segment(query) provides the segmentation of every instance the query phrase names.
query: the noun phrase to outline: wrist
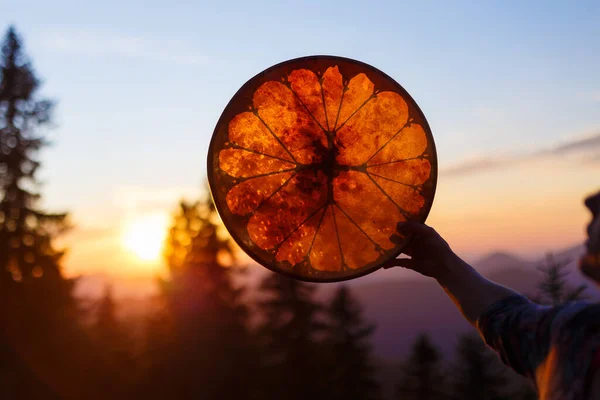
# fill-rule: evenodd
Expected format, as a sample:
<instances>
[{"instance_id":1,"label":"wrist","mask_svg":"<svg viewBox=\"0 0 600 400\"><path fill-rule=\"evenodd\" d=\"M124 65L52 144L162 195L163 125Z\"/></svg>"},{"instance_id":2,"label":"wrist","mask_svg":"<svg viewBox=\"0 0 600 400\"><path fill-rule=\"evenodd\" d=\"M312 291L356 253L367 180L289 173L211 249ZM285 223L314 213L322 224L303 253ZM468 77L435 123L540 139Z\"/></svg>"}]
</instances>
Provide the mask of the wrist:
<instances>
[{"instance_id":1,"label":"wrist","mask_svg":"<svg viewBox=\"0 0 600 400\"><path fill-rule=\"evenodd\" d=\"M467 282L473 274L477 274L475 270L452 251L449 251L447 255L442 260L439 271L435 278L442 287L451 288L459 284Z\"/></svg>"}]
</instances>

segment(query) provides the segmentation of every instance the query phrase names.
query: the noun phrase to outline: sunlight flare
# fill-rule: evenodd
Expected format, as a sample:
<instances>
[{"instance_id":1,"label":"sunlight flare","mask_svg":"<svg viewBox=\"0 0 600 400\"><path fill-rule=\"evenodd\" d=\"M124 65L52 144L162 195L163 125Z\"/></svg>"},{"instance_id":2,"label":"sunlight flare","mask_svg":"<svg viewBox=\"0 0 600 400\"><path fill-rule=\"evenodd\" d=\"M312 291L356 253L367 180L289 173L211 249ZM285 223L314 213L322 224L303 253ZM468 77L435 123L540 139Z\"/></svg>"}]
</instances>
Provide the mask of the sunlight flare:
<instances>
[{"instance_id":1,"label":"sunlight flare","mask_svg":"<svg viewBox=\"0 0 600 400\"><path fill-rule=\"evenodd\" d=\"M145 216L134 219L126 225L123 233L122 242L125 248L143 261L154 261L158 260L161 254L167 230L168 220L166 216L157 214L153 215Z\"/></svg>"}]
</instances>

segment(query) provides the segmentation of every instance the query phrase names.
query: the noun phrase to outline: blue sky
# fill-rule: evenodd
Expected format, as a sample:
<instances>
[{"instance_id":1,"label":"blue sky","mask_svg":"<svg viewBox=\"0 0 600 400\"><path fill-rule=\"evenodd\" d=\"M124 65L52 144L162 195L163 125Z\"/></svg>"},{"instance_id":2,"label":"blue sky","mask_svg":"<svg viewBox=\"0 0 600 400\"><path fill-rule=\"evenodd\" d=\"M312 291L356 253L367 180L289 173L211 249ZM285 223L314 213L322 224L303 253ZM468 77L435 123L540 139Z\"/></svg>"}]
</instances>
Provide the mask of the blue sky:
<instances>
[{"instance_id":1,"label":"blue sky","mask_svg":"<svg viewBox=\"0 0 600 400\"><path fill-rule=\"evenodd\" d=\"M588 0L577 2L542 1L436 2L321 1L223 2L108 1L99 2L65 1L0 0L0 29L13 22L22 36L40 77L44 80L43 94L57 99L56 128L50 133L55 145L43 154L46 205L70 210L81 232L112 232L124 219L171 207L179 196L196 194L205 174L205 161L208 143L218 117L229 99L246 80L276 62L310 54L331 54L359 59L380 68L406 88L422 108L434 132L440 160L440 187L432 219L444 226L451 237L462 233L451 225L465 216L477 204L488 202L495 197L461 200L458 190L468 197L487 190L491 196L508 192L516 194L498 207L511 208L524 196L532 204L543 198L573 203L576 210L584 193L600 187L599 173L600 95L600 2ZM591 145L581 145L564 156L548 151L591 137ZM560 185L556 190L527 192L531 181ZM465 178L443 173L465 164L473 166ZM584 222L585 211L573 211L573 225ZM478 167L493 160L496 170L478 173ZM565 245L582 237L574 233L563 240ZM483 252L462 244L466 252ZM487 246L500 239L492 235Z\"/></svg>"}]
</instances>

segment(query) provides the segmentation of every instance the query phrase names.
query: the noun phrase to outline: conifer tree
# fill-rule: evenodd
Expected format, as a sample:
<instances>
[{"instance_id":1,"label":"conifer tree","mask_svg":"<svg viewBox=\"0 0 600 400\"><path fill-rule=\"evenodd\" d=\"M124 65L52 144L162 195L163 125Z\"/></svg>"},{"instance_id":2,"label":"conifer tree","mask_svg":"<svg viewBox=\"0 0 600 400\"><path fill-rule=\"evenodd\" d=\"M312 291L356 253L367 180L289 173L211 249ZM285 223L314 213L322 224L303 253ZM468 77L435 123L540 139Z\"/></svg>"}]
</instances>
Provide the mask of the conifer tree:
<instances>
[{"instance_id":1,"label":"conifer tree","mask_svg":"<svg viewBox=\"0 0 600 400\"><path fill-rule=\"evenodd\" d=\"M500 360L493 351L486 347L482 340L478 337L470 333L459 338L458 347L458 355L456 364L452 367L452 393L454 399L467 400L498 400L507 398L510 388L506 367L502 365Z\"/></svg>"},{"instance_id":2,"label":"conifer tree","mask_svg":"<svg viewBox=\"0 0 600 400\"><path fill-rule=\"evenodd\" d=\"M585 295L586 285L580 285L575 288L570 287L566 279L569 274L567 267L569 264L569 260L559 260L550 253L546 257L545 263L537 268L542 272L543 276L542 280L538 285L539 292L535 299L540 303L552 305L558 305L565 302L585 299Z\"/></svg>"},{"instance_id":3,"label":"conifer tree","mask_svg":"<svg viewBox=\"0 0 600 400\"><path fill-rule=\"evenodd\" d=\"M421 334L414 342L409 358L402 366L402 372L400 381L397 387L397 398L400 400L439 400L448 398L447 393L448 388L445 381L446 380L441 363L442 359L440 352L434 345L426 334Z\"/></svg>"},{"instance_id":4,"label":"conifer tree","mask_svg":"<svg viewBox=\"0 0 600 400\"><path fill-rule=\"evenodd\" d=\"M95 379L87 374L94 362L93 352L80 325L75 301L72 295L73 282L62 275L60 264L64 252L56 247L54 240L68 228L66 214L47 212L40 207L40 183L37 176L40 166L39 153L48 143L44 137L44 130L51 126L53 102L37 95L40 83L23 48L22 42L14 28L10 26L1 44L0 65L0 325L3 329L0 335L0 397L7 398L84 398L95 398L89 389Z\"/></svg>"},{"instance_id":5,"label":"conifer tree","mask_svg":"<svg viewBox=\"0 0 600 400\"><path fill-rule=\"evenodd\" d=\"M247 309L242 300L243 291L234 284L232 277L232 268L227 267L235 258L235 251L219 220L211 200L207 198L194 203L181 201L168 236L165 256L169 269L169 278L161 283L165 311L151 324L149 343L151 370L144 385L149 391L144 394L150 398L166 396L176 398L190 397L208 399L251 397L253 370L252 342L246 326Z\"/></svg>"},{"instance_id":6,"label":"conifer tree","mask_svg":"<svg viewBox=\"0 0 600 400\"><path fill-rule=\"evenodd\" d=\"M8 31L4 40L0 62L0 296L18 291L34 291L44 295L45 303L52 302L59 306L71 301L71 283L62 277L59 263L63 253L54 246L53 240L67 229L66 214L45 213L38 205L40 197L37 175L40 165L38 153L47 143L40 132L51 123L52 101L38 98L37 93L39 82L23 50L20 40L12 26Z\"/></svg>"},{"instance_id":7,"label":"conifer tree","mask_svg":"<svg viewBox=\"0 0 600 400\"><path fill-rule=\"evenodd\" d=\"M370 338L375 329L374 325L369 324L364 321L360 305L352 296L350 291L346 286L342 286L336 292L333 298L326 308L327 332L325 341L330 358L329 373L330 387L333 393L331 399L348 400L357 399L355 400L381 399L381 387L376 378L376 370L373 365L372 352Z\"/></svg>"},{"instance_id":8,"label":"conifer tree","mask_svg":"<svg viewBox=\"0 0 600 400\"><path fill-rule=\"evenodd\" d=\"M92 342L103 361L102 366L105 370L101 372L106 378L99 390L106 393L107 397L124 399L131 397L138 370L133 340L122 323L117 316L117 305L113 297L112 286L106 285L103 297L99 300L96 308L95 317L91 327Z\"/></svg>"},{"instance_id":9,"label":"conifer tree","mask_svg":"<svg viewBox=\"0 0 600 400\"><path fill-rule=\"evenodd\" d=\"M261 294L263 298L258 305L264 320L259 330L259 334L262 342L261 353L262 364L261 373L261 397L271 399L285 398L291 400L318 399L327 399L331 398L327 384L327 359L322 342L325 327L320 314L323 307L314 297L316 286L285 277L279 274L270 274L261 283Z\"/></svg>"}]
</instances>

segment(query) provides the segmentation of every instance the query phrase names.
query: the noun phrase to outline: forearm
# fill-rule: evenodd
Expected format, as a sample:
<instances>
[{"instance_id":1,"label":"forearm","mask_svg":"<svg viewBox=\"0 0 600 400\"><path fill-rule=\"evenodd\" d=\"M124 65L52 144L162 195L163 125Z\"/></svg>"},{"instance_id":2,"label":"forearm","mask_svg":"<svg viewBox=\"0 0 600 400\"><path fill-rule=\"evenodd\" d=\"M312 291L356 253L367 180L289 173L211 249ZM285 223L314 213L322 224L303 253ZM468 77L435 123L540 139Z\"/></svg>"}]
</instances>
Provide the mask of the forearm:
<instances>
[{"instance_id":1,"label":"forearm","mask_svg":"<svg viewBox=\"0 0 600 400\"><path fill-rule=\"evenodd\" d=\"M445 240L432 228L416 222L403 222L396 225L400 236L392 235L390 241L402 243L402 238L411 237L411 241L404 249L405 253L411 257L410 259L396 259L387 264L386 268L401 266L414 270L426 276L435 278L454 302L464 316L471 324L475 325L478 319L491 305L504 298L518 294L513 291L486 279L456 255Z\"/></svg>"},{"instance_id":2,"label":"forearm","mask_svg":"<svg viewBox=\"0 0 600 400\"><path fill-rule=\"evenodd\" d=\"M474 269L452 252L446 259L441 272L435 277L438 282L457 306L459 310L470 323L474 325L483 312L493 304L501 299L518 294L512 290L491 281L483 277Z\"/></svg>"}]
</instances>

